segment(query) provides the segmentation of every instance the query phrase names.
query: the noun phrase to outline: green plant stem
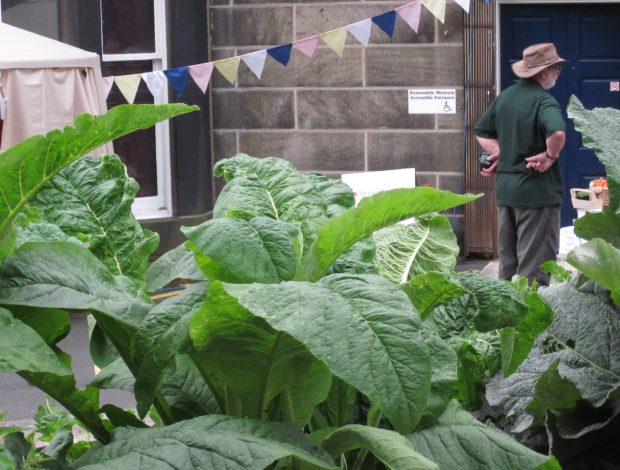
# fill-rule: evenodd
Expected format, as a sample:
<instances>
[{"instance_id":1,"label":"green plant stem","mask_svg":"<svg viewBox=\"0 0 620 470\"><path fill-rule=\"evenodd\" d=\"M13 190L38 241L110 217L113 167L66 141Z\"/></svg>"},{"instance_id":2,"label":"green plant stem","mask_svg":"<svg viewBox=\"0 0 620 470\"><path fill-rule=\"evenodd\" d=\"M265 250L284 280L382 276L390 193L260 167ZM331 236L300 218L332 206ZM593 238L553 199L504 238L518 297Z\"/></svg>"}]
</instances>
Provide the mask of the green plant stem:
<instances>
[{"instance_id":1,"label":"green plant stem","mask_svg":"<svg viewBox=\"0 0 620 470\"><path fill-rule=\"evenodd\" d=\"M110 442L110 434L105 428L101 420L93 420L83 415L77 407L74 407L72 403L66 400L66 396L57 392L59 391L48 386L42 381L37 378L35 374L23 371L16 373L34 386L43 391L43 392L57 401L77 419L81 422L88 431L101 443L106 444Z\"/></svg>"},{"instance_id":2,"label":"green plant stem","mask_svg":"<svg viewBox=\"0 0 620 470\"><path fill-rule=\"evenodd\" d=\"M264 411L267 406L266 400L267 390L269 386L270 373L265 374L260 388L259 397L257 401L257 408L255 414L255 418L260 420L264 418ZM269 362L267 368L268 372L272 371L272 365L274 362L280 349L279 347L284 335L282 332L278 332L271 348Z\"/></svg>"},{"instance_id":3,"label":"green plant stem","mask_svg":"<svg viewBox=\"0 0 620 470\"><path fill-rule=\"evenodd\" d=\"M382 411L377 407L373 404L370 409L368 415L368 420L367 425L371 427L377 427L383 415ZM364 462L368 454L368 449L364 448L360 450L352 467L352 470L362 470Z\"/></svg>"},{"instance_id":4,"label":"green plant stem","mask_svg":"<svg viewBox=\"0 0 620 470\"><path fill-rule=\"evenodd\" d=\"M231 416L242 416L241 404L239 400L229 386L225 385L225 409L226 415Z\"/></svg>"}]
</instances>

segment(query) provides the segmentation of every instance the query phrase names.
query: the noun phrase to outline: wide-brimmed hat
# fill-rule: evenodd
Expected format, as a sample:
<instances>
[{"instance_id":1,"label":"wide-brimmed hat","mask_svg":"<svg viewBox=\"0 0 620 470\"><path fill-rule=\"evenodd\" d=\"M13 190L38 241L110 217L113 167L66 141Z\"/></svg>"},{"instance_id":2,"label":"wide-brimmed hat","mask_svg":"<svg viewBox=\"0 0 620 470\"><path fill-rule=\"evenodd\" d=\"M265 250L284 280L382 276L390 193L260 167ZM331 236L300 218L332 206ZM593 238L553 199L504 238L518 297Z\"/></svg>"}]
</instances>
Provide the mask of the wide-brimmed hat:
<instances>
[{"instance_id":1,"label":"wide-brimmed hat","mask_svg":"<svg viewBox=\"0 0 620 470\"><path fill-rule=\"evenodd\" d=\"M535 75L542 70L553 65L569 62L562 58L557 54L556 47L551 43L534 44L523 50L523 60L516 62L512 64L512 70L518 77L525 78L529 78Z\"/></svg>"}]
</instances>

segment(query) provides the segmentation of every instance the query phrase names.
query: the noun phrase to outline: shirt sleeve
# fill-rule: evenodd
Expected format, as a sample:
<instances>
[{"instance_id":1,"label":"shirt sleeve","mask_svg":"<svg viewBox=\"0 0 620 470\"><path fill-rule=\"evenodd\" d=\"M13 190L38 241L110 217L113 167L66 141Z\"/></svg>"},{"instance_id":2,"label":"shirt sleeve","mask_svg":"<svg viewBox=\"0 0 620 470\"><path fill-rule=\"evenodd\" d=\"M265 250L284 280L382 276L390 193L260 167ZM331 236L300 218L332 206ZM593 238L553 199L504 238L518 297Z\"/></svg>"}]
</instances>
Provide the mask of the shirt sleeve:
<instances>
[{"instance_id":1,"label":"shirt sleeve","mask_svg":"<svg viewBox=\"0 0 620 470\"><path fill-rule=\"evenodd\" d=\"M496 107L497 97L495 99L477 123L474 128L474 135L479 136L485 138L497 138L497 132L495 120L496 111Z\"/></svg>"},{"instance_id":2,"label":"shirt sleeve","mask_svg":"<svg viewBox=\"0 0 620 470\"><path fill-rule=\"evenodd\" d=\"M542 101L539 110L539 124L542 132L544 133L545 137L548 137L556 131L566 131L566 124L562 116L561 108L559 104L551 95L547 95Z\"/></svg>"}]
</instances>

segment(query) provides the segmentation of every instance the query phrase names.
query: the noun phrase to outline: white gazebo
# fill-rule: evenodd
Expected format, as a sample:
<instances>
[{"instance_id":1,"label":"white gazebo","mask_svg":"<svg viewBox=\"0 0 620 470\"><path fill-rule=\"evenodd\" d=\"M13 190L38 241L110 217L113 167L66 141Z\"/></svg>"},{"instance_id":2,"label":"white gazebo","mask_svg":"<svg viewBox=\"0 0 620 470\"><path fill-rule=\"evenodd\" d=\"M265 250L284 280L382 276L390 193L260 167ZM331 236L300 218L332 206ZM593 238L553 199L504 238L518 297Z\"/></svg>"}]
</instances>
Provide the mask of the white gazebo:
<instances>
[{"instance_id":1,"label":"white gazebo","mask_svg":"<svg viewBox=\"0 0 620 470\"><path fill-rule=\"evenodd\" d=\"M99 56L95 53L89 52L0 22L0 97L3 123L0 144L0 152L33 135L46 133L73 123L76 117L81 113L101 114L107 110L103 90ZM112 146L100 148L95 154L112 153Z\"/></svg>"}]
</instances>

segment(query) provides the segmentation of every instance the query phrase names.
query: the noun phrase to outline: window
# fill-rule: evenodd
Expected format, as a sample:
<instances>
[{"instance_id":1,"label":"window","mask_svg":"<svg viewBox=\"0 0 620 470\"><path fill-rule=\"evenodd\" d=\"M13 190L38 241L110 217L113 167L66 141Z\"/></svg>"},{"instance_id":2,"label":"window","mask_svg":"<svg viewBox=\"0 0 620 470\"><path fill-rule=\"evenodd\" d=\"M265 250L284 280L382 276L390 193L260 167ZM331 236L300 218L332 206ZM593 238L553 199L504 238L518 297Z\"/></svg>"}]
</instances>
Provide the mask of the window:
<instances>
[{"instance_id":1,"label":"window","mask_svg":"<svg viewBox=\"0 0 620 470\"><path fill-rule=\"evenodd\" d=\"M102 66L102 76L114 76L163 70L167 68L166 55L165 0L135 0L131 2L124 0L101 0ZM139 218L151 218L171 216L170 199L171 195L169 146L168 137L169 131L167 122L158 124L154 128L134 133L115 142L115 152L120 155L127 166L129 174L137 180L140 185L140 191L133 207L135 215ZM162 90L161 96L153 97L142 81L134 103L164 103L168 102L167 89ZM126 102L116 87L113 87L108 99L108 109Z\"/></svg>"},{"instance_id":2,"label":"window","mask_svg":"<svg viewBox=\"0 0 620 470\"><path fill-rule=\"evenodd\" d=\"M102 76L110 76L166 70L167 66L165 0L35 0L0 0L0 21L89 50L102 52ZM133 206L134 213L140 220L171 216L171 182L169 128L166 122L157 124L154 128L136 132L114 142L114 149L126 165L130 176L138 181L140 190ZM165 86L160 96L153 97L142 81L134 103L168 103L168 93ZM126 102L116 86L113 86L107 101L108 109ZM93 15L98 10L102 13Z\"/></svg>"}]
</instances>

